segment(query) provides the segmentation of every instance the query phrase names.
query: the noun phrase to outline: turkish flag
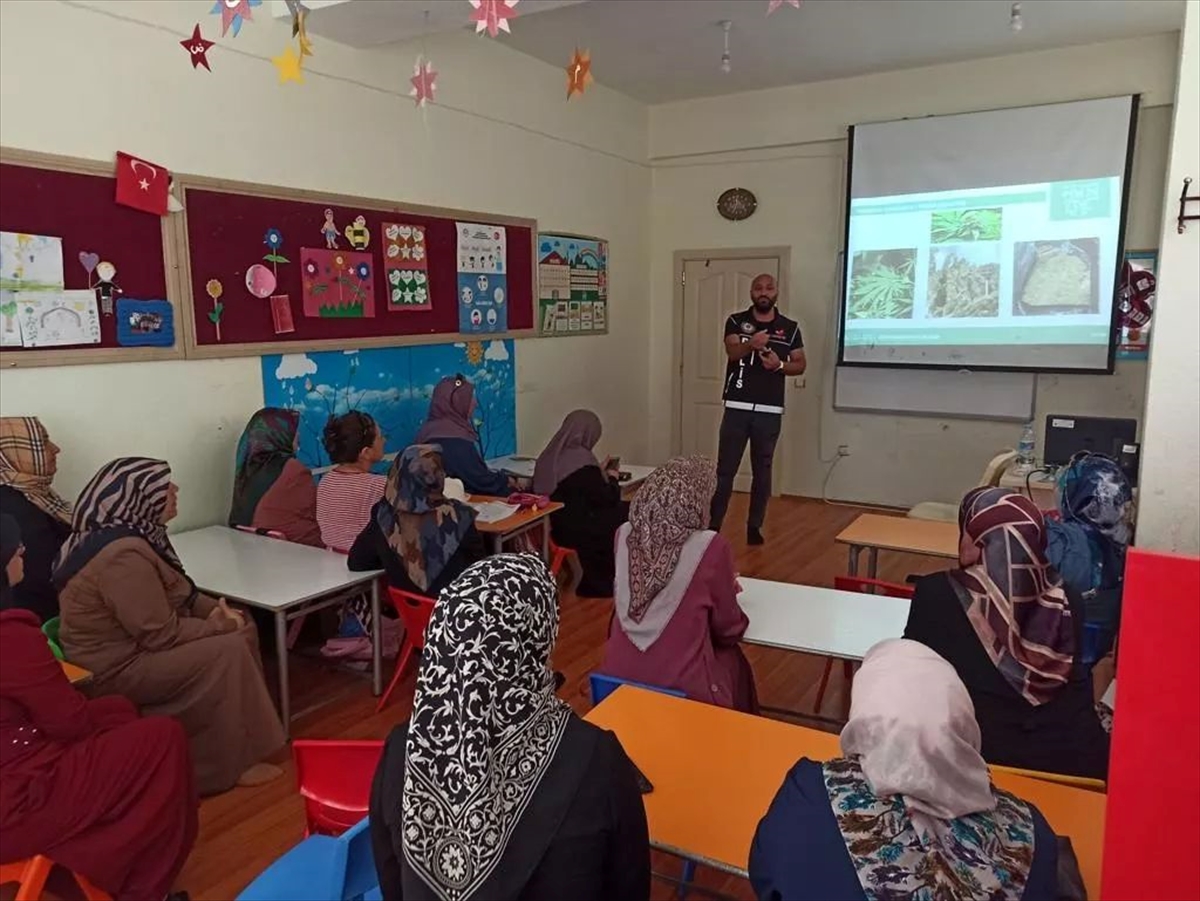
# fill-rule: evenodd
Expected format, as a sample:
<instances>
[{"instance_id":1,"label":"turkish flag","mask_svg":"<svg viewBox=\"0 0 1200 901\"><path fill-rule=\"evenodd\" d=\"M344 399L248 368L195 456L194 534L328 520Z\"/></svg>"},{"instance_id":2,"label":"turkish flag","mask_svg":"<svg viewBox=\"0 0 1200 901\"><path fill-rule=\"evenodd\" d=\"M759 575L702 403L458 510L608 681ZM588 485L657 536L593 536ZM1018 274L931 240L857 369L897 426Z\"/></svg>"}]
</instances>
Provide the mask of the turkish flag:
<instances>
[{"instance_id":1,"label":"turkish flag","mask_svg":"<svg viewBox=\"0 0 1200 901\"><path fill-rule=\"evenodd\" d=\"M116 155L116 202L146 212L164 217L168 212L169 172L163 167L119 151Z\"/></svg>"}]
</instances>

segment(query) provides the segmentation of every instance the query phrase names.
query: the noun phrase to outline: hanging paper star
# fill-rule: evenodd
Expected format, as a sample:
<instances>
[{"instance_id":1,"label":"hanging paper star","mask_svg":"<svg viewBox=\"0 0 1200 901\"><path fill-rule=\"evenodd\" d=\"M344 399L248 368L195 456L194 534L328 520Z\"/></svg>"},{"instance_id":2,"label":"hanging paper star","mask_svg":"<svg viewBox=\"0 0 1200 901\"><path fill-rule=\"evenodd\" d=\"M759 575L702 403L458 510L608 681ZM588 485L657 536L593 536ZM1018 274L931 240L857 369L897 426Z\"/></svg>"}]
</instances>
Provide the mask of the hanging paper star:
<instances>
[{"instance_id":1,"label":"hanging paper star","mask_svg":"<svg viewBox=\"0 0 1200 901\"><path fill-rule=\"evenodd\" d=\"M308 12L308 8L299 0L284 0L286 6L289 12L292 16L292 36L297 37L301 28L300 19Z\"/></svg>"},{"instance_id":2,"label":"hanging paper star","mask_svg":"<svg viewBox=\"0 0 1200 901\"><path fill-rule=\"evenodd\" d=\"M768 7L766 15L769 15L778 9L785 3L797 9L800 7L801 0L768 0Z\"/></svg>"},{"instance_id":3,"label":"hanging paper star","mask_svg":"<svg viewBox=\"0 0 1200 901\"><path fill-rule=\"evenodd\" d=\"M239 35L243 21L252 21L251 9L261 5L262 0L217 0L209 14L220 14L222 21L222 31L220 36L224 37L232 26L234 38Z\"/></svg>"},{"instance_id":4,"label":"hanging paper star","mask_svg":"<svg viewBox=\"0 0 1200 901\"><path fill-rule=\"evenodd\" d=\"M297 19L294 23L294 36L298 38L298 42L301 64L303 64L304 57L313 55L312 43L307 34L306 25L307 10L302 10L299 14Z\"/></svg>"},{"instance_id":5,"label":"hanging paper star","mask_svg":"<svg viewBox=\"0 0 1200 901\"><path fill-rule=\"evenodd\" d=\"M296 55L290 43L279 56L271 58L279 73L279 80L281 84L290 81L303 82L303 76L301 68L301 59Z\"/></svg>"},{"instance_id":6,"label":"hanging paper star","mask_svg":"<svg viewBox=\"0 0 1200 901\"><path fill-rule=\"evenodd\" d=\"M437 71L433 69L431 62L419 56L414 66L414 75L410 80L412 87L408 94L414 98L417 107L422 107L435 100Z\"/></svg>"},{"instance_id":7,"label":"hanging paper star","mask_svg":"<svg viewBox=\"0 0 1200 901\"><path fill-rule=\"evenodd\" d=\"M567 79L567 96L568 100L575 94L583 94L593 81L591 70L590 52L586 50L581 52L577 46L570 64L566 67Z\"/></svg>"},{"instance_id":8,"label":"hanging paper star","mask_svg":"<svg viewBox=\"0 0 1200 901\"><path fill-rule=\"evenodd\" d=\"M507 33L511 33L508 19L518 16L514 8L520 0L469 0L475 10L471 16L471 21L476 22L476 34L486 30L490 37L495 38L501 30Z\"/></svg>"},{"instance_id":9,"label":"hanging paper star","mask_svg":"<svg viewBox=\"0 0 1200 901\"><path fill-rule=\"evenodd\" d=\"M201 26L197 23L190 38L179 42L182 47L189 52L194 71L201 64L207 71L212 71L206 56L208 49L214 46L214 42L204 39L201 33Z\"/></svg>"}]
</instances>

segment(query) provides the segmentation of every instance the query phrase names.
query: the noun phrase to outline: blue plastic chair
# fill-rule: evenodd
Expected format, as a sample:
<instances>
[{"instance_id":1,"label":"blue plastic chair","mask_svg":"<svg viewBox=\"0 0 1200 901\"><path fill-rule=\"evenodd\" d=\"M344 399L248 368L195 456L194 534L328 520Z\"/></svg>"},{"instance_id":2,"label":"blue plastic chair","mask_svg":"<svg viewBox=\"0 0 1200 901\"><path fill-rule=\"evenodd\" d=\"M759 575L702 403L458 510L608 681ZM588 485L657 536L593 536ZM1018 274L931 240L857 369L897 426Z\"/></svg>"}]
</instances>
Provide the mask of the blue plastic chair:
<instances>
[{"instance_id":1,"label":"blue plastic chair","mask_svg":"<svg viewBox=\"0 0 1200 901\"><path fill-rule=\"evenodd\" d=\"M368 817L363 819L340 836L313 835L305 839L271 864L238 897L238 901L372 901L382 899L372 853Z\"/></svg>"}]
</instances>

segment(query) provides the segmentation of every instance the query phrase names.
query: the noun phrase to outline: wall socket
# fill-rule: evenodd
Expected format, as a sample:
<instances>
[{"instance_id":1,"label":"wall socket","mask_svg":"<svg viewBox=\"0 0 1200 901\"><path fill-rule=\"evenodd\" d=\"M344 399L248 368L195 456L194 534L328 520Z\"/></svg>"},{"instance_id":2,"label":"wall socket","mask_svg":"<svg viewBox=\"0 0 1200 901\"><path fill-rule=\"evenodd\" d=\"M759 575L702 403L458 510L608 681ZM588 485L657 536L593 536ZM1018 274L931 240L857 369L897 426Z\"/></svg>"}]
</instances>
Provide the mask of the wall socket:
<instances>
[{"instance_id":1,"label":"wall socket","mask_svg":"<svg viewBox=\"0 0 1200 901\"><path fill-rule=\"evenodd\" d=\"M842 444L837 447L837 455L840 457L846 457L851 455L850 446L847 444Z\"/></svg>"}]
</instances>

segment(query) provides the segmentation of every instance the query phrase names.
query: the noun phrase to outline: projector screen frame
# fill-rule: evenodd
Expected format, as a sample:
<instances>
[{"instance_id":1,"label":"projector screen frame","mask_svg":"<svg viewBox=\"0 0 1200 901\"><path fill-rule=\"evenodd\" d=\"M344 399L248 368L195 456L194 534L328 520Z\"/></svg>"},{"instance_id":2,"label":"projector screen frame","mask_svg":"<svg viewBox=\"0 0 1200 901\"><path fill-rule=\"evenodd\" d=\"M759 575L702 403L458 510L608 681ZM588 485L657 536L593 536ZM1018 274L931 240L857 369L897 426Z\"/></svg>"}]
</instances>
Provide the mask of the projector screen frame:
<instances>
[{"instance_id":1,"label":"projector screen frame","mask_svg":"<svg viewBox=\"0 0 1200 901\"><path fill-rule=\"evenodd\" d=\"M1062 373L1088 375L1110 375L1114 372L1119 336L1119 304L1117 300L1122 265L1124 261L1127 221L1141 93L1077 98L1072 100L1033 104L1022 107L998 107L858 123L847 128L846 172L843 217L843 243L839 259L840 292L837 325L838 343L837 366L883 369L909 369L983 372ZM1116 259L1106 367L1101 368L995 365L965 365L953 363L896 363L884 361L847 360L845 356L845 339L849 285L847 274L849 260L855 129L861 126L974 113L993 112L1070 104L1091 100L1123 99L1128 96L1130 102L1129 119L1118 228Z\"/></svg>"}]
</instances>

